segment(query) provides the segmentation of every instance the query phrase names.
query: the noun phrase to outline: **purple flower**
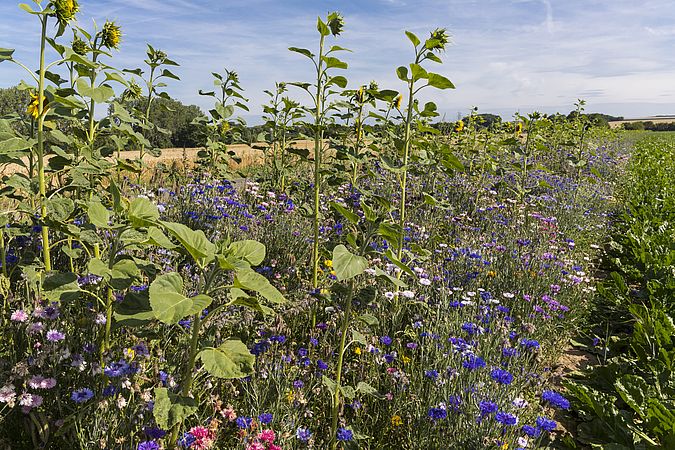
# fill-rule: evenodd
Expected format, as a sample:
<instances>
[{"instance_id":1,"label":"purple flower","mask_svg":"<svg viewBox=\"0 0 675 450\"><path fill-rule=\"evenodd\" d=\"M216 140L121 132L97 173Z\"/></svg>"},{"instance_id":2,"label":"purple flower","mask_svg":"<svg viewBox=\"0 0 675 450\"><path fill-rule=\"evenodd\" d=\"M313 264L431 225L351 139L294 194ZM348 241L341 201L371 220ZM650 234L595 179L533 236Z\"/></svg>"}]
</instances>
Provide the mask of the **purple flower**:
<instances>
[{"instance_id":1,"label":"purple flower","mask_svg":"<svg viewBox=\"0 0 675 450\"><path fill-rule=\"evenodd\" d=\"M153 441L143 441L138 444L137 450L159 450L160 448L159 444L157 442Z\"/></svg>"},{"instance_id":2,"label":"purple flower","mask_svg":"<svg viewBox=\"0 0 675 450\"><path fill-rule=\"evenodd\" d=\"M339 428L337 432L337 436L336 436L338 441L351 441L353 438L353 431L346 428Z\"/></svg>"},{"instance_id":3,"label":"purple flower","mask_svg":"<svg viewBox=\"0 0 675 450\"><path fill-rule=\"evenodd\" d=\"M237 417L236 421L236 425L240 428L242 429L246 429L250 426L252 422L252 418L240 416L241 417Z\"/></svg>"},{"instance_id":4,"label":"purple flower","mask_svg":"<svg viewBox=\"0 0 675 450\"><path fill-rule=\"evenodd\" d=\"M481 401L479 404L480 411L482 416L491 414L497 412L498 408L498 406L495 402L489 401Z\"/></svg>"},{"instance_id":5,"label":"purple flower","mask_svg":"<svg viewBox=\"0 0 675 450\"><path fill-rule=\"evenodd\" d=\"M71 400L75 401L77 403L83 403L91 399L94 395L93 391L91 389L87 388L83 388L72 392L71 396Z\"/></svg>"},{"instance_id":6,"label":"purple flower","mask_svg":"<svg viewBox=\"0 0 675 450\"><path fill-rule=\"evenodd\" d=\"M273 419L273 415L270 413L263 413L258 416L259 421L263 424L267 424L271 423Z\"/></svg>"},{"instance_id":7,"label":"purple flower","mask_svg":"<svg viewBox=\"0 0 675 450\"><path fill-rule=\"evenodd\" d=\"M392 339L391 337L385 335L385 336L380 337L380 341L383 345L387 346L391 345L393 340Z\"/></svg>"},{"instance_id":8,"label":"purple flower","mask_svg":"<svg viewBox=\"0 0 675 450\"><path fill-rule=\"evenodd\" d=\"M462 363L463 367L469 370L474 370L480 368L485 367L486 365L485 361L480 357L475 355L469 355Z\"/></svg>"},{"instance_id":9,"label":"purple flower","mask_svg":"<svg viewBox=\"0 0 675 450\"><path fill-rule=\"evenodd\" d=\"M310 438L312 434L307 428L299 427L296 431L296 436L299 440L303 442L307 442Z\"/></svg>"},{"instance_id":10,"label":"purple flower","mask_svg":"<svg viewBox=\"0 0 675 450\"><path fill-rule=\"evenodd\" d=\"M541 434L541 431L538 429L529 425L524 425L521 429L522 432L528 436L536 438L537 437Z\"/></svg>"},{"instance_id":11,"label":"purple flower","mask_svg":"<svg viewBox=\"0 0 675 450\"><path fill-rule=\"evenodd\" d=\"M46 336L47 340L53 342L57 342L62 340L65 339L65 334L57 330L52 329L48 331L47 330Z\"/></svg>"}]
</instances>

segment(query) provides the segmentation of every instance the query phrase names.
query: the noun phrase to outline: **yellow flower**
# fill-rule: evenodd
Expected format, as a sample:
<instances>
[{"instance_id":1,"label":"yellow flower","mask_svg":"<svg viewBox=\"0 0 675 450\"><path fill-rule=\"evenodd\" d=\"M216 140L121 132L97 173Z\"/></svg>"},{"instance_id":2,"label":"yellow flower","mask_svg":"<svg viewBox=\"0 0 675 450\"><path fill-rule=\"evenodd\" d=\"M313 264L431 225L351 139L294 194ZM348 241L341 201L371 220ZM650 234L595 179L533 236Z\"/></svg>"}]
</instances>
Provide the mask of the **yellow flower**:
<instances>
[{"instance_id":1,"label":"yellow flower","mask_svg":"<svg viewBox=\"0 0 675 450\"><path fill-rule=\"evenodd\" d=\"M487 276L492 278L496 276L496 272L492 270L491 270L487 272Z\"/></svg>"},{"instance_id":2,"label":"yellow flower","mask_svg":"<svg viewBox=\"0 0 675 450\"><path fill-rule=\"evenodd\" d=\"M523 131L523 124L521 123L517 123L516 126L515 130L516 134L521 134Z\"/></svg>"},{"instance_id":3,"label":"yellow flower","mask_svg":"<svg viewBox=\"0 0 675 450\"><path fill-rule=\"evenodd\" d=\"M402 360L403 364L407 364L411 362L411 358L407 356L403 355L402 358Z\"/></svg>"},{"instance_id":4,"label":"yellow flower","mask_svg":"<svg viewBox=\"0 0 675 450\"><path fill-rule=\"evenodd\" d=\"M391 422L392 426L397 427L403 425L403 421L400 415L395 415L391 417Z\"/></svg>"},{"instance_id":5,"label":"yellow flower","mask_svg":"<svg viewBox=\"0 0 675 450\"><path fill-rule=\"evenodd\" d=\"M128 348L124 350L124 356L130 360L133 360L135 357L135 352L132 348Z\"/></svg>"},{"instance_id":6,"label":"yellow flower","mask_svg":"<svg viewBox=\"0 0 675 450\"><path fill-rule=\"evenodd\" d=\"M396 109L400 109L402 103L403 97L400 93L393 101L393 105Z\"/></svg>"},{"instance_id":7,"label":"yellow flower","mask_svg":"<svg viewBox=\"0 0 675 450\"><path fill-rule=\"evenodd\" d=\"M332 260L325 260L324 263L325 266L328 267L332 267L333 263Z\"/></svg>"},{"instance_id":8,"label":"yellow flower","mask_svg":"<svg viewBox=\"0 0 675 450\"><path fill-rule=\"evenodd\" d=\"M329 290L325 288L323 288L320 290L320 294L323 295L327 295L329 294Z\"/></svg>"},{"instance_id":9,"label":"yellow flower","mask_svg":"<svg viewBox=\"0 0 675 450\"><path fill-rule=\"evenodd\" d=\"M501 450L507 450L509 448L509 444L506 442L501 446Z\"/></svg>"},{"instance_id":10,"label":"yellow flower","mask_svg":"<svg viewBox=\"0 0 675 450\"><path fill-rule=\"evenodd\" d=\"M353 350L356 355L361 355L362 351L360 347L355 347L354 350Z\"/></svg>"},{"instance_id":11,"label":"yellow flower","mask_svg":"<svg viewBox=\"0 0 675 450\"><path fill-rule=\"evenodd\" d=\"M294 402L295 396L293 391L289 389L286 394L286 400L290 403Z\"/></svg>"},{"instance_id":12,"label":"yellow flower","mask_svg":"<svg viewBox=\"0 0 675 450\"><path fill-rule=\"evenodd\" d=\"M336 276L336 272L333 270L331 270L330 273L330 275L335 276Z\"/></svg>"},{"instance_id":13,"label":"yellow flower","mask_svg":"<svg viewBox=\"0 0 675 450\"><path fill-rule=\"evenodd\" d=\"M79 11L79 6L77 0L57 0L52 3L57 19L61 25L64 25L75 18L75 14Z\"/></svg>"},{"instance_id":14,"label":"yellow flower","mask_svg":"<svg viewBox=\"0 0 675 450\"><path fill-rule=\"evenodd\" d=\"M120 42L121 35L121 31L120 27L113 22L106 21L100 33L101 39L102 44L106 47L110 49L118 49Z\"/></svg>"},{"instance_id":15,"label":"yellow flower","mask_svg":"<svg viewBox=\"0 0 675 450\"><path fill-rule=\"evenodd\" d=\"M39 114L38 95L36 94L30 93L31 98L31 102L27 108L26 113L34 119L38 120ZM47 108L47 101L46 96L43 100L43 114Z\"/></svg>"},{"instance_id":16,"label":"yellow flower","mask_svg":"<svg viewBox=\"0 0 675 450\"><path fill-rule=\"evenodd\" d=\"M454 131L459 133L460 132L464 129L464 122L461 120L460 120L455 124Z\"/></svg>"}]
</instances>

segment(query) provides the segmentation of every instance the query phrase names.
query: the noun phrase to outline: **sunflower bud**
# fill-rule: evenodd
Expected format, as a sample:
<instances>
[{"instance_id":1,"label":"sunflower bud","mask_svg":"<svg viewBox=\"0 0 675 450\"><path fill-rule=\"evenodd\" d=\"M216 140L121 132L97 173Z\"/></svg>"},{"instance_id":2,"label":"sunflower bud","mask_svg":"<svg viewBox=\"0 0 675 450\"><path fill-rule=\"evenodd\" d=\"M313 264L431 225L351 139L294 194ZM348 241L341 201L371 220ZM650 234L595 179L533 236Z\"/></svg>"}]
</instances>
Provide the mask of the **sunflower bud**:
<instances>
[{"instance_id":1,"label":"sunflower bud","mask_svg":"<svg viewBox=\"0 0 675 450\"><path fill-rule=\"evenodd\" d=\"M464 128L464 124L463 120L459 120L455 125L454 127L454 131L458 133L462 132Z\"/></svg>"},{"instance_id":2,"label":"sunflower bud","mask_svg":"<svg viewBox=\"0 0 675 450\"><path fill-rule=\"evenodd\" d=\"M88 44L77 36L75 36L73 41L71 45L71 47L76 54L83 56L89 51L89 47Z\"/></svg>"},{"instance_id":3,"label":"sunflower bud","mask_svg":"<svg viewBox=\"0 0 675 450\"><path fill-rule=\"evenodd\" d=\"M392 103L392 106L397 109L400 109L402 103L403 97L400 93L399 95L395 97Z\"/></svg>"},{"instance_id":4,"label":"sunflower bud","mask_svg":"<svg viewBox=\"0 0 675 450\"><path fill-rule=\"evenodd\" d=\"M357 103L364 103L366 100L365 86L361 86L358 90L355 96L355 99Z\"/></svg>"},{"instance_id":5,"label":"sunflower bud","mask_svg":"<svg viewBox=\"0 0 675 450\"><path fill-rule=\"evenodd\" d=\"M430 38L426 41L425 45L427 49L434 51L439 50L437 51L444 50L450 39L446 29L442 28L438 28L431 32Z\"/></svg>"},{"instance_id":6,"label":"sunflower bud","mask_svg":"<svg viewBox=\"0 0 675 450\"><path fill-rule=\"evenodd\" d=\"M137 84L135 80L132 79L127 89L123 92L122 96L123 100L132 100L139 99L142 95L142 91L141 87Z\"/></svg>"},{"instance_id":7,"label":"sunflower bud","mask_svg":"<svg viewBox=\"0 0 675 450\"><path fill-rule=\"evenodd\" d=\"M74 19L76 14L79 10L79 6L77 0L56 0L52 2L52 6L55 12L55 16L61 25L65 25L70 21Z\"/></svg>"},{"instance_id":8,"label":"sunflower bud","mask_svg":"<svg viewBox=\"0 0 675 450\"><path fill-rule=\"evenodd\" d=\"M328 22L327 24L333 36L337 36L343 31L344 25L344 19L339 12L334 12L328 15Z\"/></svg>"},{"instance_id":9,"label":"sunflower bud","mask_svg":"<svg viewBox=\"0 0 675 450\"><path fill-rule=\"evenodd\" d=\"M519 135L523 132L523 125L520 121L518 124L517 122L515 129L515 133Z\"/></svg>"},{"instance_id":10,"label":"sunflower bud","mask_svg":"<svg viewBox=\"0 0 675 450\"><path fill-rule=\"evenodd\" d=\"M100 33L101 41L104 46L110 49L118 49L119 47L121 35L121 31L120 27L113 22L106 21Z\"/></svg>"}]
</instances>

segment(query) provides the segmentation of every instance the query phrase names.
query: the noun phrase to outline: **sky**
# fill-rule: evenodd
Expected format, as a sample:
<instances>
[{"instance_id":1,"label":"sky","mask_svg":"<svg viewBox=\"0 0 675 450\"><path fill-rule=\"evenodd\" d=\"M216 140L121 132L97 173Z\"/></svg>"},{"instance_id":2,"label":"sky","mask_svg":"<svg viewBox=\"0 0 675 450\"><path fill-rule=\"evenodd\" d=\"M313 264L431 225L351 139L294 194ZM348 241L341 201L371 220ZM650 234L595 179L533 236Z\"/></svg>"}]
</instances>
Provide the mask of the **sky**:
<instances>
[{"instance_id":1,"label":"sky","mask_svg":"<svg viewBox=\"0 0 675 450\"><path fill-rule=\"evenodd\" d=\"M433 100L446 120L453 120L478 106L479 112L499 114L508 119L516 112L569 112L578 98L587 100L586 110L633 118L675 113L675 1L669 0L386 0L80 0L79 25L92 31L95 21L100 27L106 19L115 20L123 30L122 44L109 63L121 68L141 68L147 42L160 49L182 65L174 71L182 80L168 83L167 93L183 102L210 109L212 98L199 96L198 91L212 89L212 72L222 72L224 68L237 71L252 111L244 117L251 123L259 121L261 106L268 98L262 90L272 90L277 81L311 81L313 68L309 60L286 49L291 46L318 49L316 18L336 10L345 15L345 31L330 42L353 50L340 56L350 65L346 75L353 89L374 79L383 88L404 91L404 84L395 76L395 67L409 63L413 55L412 45L403 32L408 29L425 38L436 27L448 28L453 42L441 56L445 63L428 68L449 77L456 86L456 90L436 91L429 89L422 91L422 100ZM37 66L39 39L37 20L17 7L15 0L0 0L0 47L17 49L14 57L32 68ZM28 77L15 65L5 62L0 65L0 87L9 87ZM291 95L306 102L300 90L292 90Z\"/></svg>"}]
</instances>

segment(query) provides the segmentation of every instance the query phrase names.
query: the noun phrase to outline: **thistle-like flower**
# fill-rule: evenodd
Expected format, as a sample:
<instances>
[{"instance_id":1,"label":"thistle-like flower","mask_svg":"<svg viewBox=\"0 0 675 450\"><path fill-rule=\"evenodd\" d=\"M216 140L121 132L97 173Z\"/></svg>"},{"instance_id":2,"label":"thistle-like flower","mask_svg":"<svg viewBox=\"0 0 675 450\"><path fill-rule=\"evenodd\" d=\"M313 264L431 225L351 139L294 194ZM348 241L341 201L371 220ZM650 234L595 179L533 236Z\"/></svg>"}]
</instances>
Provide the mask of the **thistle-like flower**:
<instances>
[{"instance_id":1,"label":"thistle-like flower","mask_svg":"<svg viewBox=\"0 0 675 450\"><path fill-rule=\"evenodd\" d=\"M110 49L118 49L119 47L121 35L121 30L119 26L113 22L106 21L100 33L101 43L106 47Z\"/></svg>"},{"instance_id":2,"label":"thistle-like flower","mask_svg":"<svg viewBox=\"0 0 675 450\"><path fill-rule=\"evenodd\" d=\"M71 45L71 47L76 54L83 56L90 50L89 46L85 41L81 39L77 36L75 36Z\"/></svg>"},{"instance_id":3,"label":"thistle-like flower","mask_svg":"<svg viewBox=\"0 0 675 450\"><path fill-rule=\"evenodd\" d=\"M445 50L446 45L449 43L450 39L446 29L442 28L438 28L431 32L430 38L426 41L425 45L428 50L437 51Z\"/></svg>"},{"instance_id":4,"label":"thistle-like flower","mask_svg":"<svg viewBox=\"0 0 675 450\"><path fill-rule=\"evenodd\" d=\"M74 19L76 14L79 10L79 5L77 0L56 0L52 2L52 6L55 12L54 16L55 15L58 21L61 25L65 25L70 21Z\"/></svg>"},{"instance_id":5,"label":"thistle-like flower","mask_svg":"<svg viewBox=\"0 0 675 450\"><path fill-rule=\"evenodd\" d=\"M343 31L344 25L344 19L339 12L334 12L329 14L327 18L328 20L327 24L333 36L337 36Z\"/></svg>"}]
</instances>

